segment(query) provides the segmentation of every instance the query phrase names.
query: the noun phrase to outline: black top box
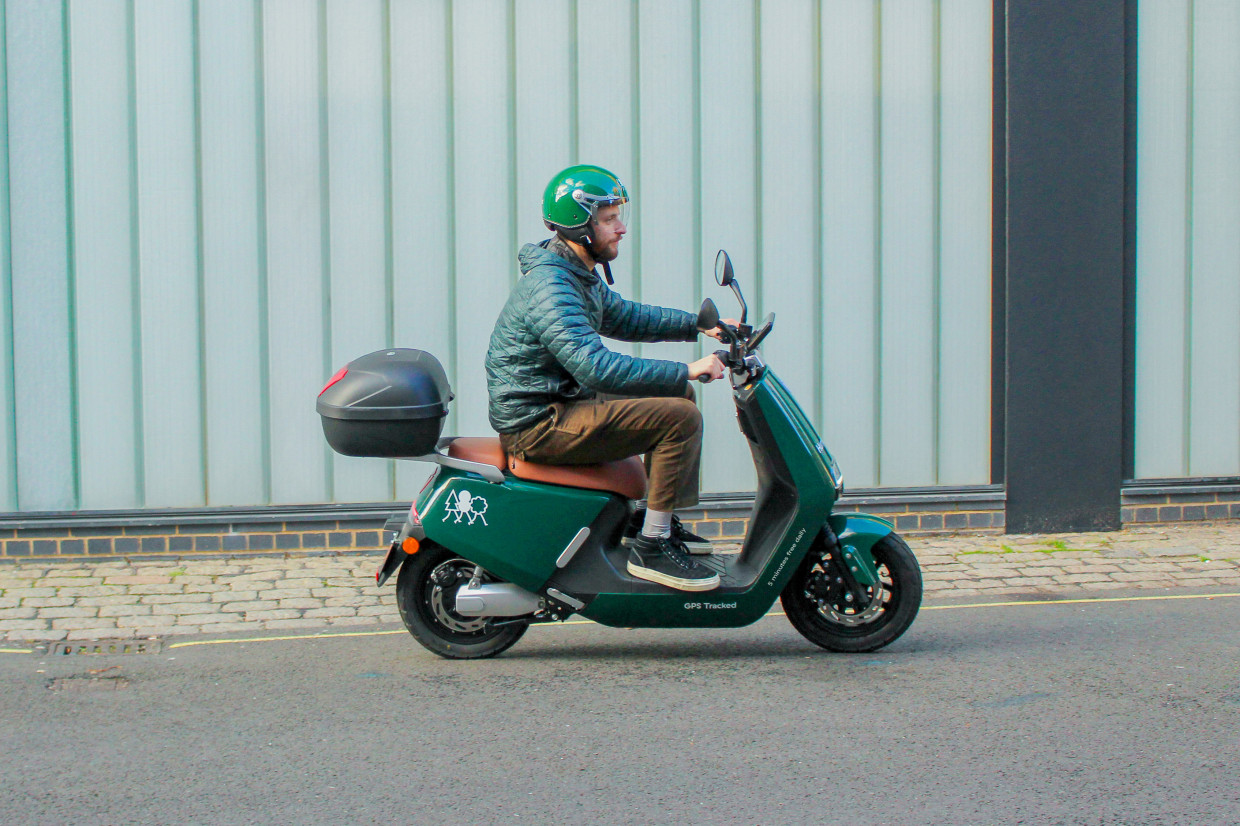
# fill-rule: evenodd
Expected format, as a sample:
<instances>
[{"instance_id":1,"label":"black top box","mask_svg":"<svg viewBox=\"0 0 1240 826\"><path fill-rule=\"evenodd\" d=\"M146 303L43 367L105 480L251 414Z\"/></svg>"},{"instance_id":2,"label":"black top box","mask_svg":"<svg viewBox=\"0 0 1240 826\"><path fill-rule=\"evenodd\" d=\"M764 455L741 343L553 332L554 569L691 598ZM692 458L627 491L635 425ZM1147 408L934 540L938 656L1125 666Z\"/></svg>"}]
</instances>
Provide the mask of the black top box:
<instances>
[{"instance_id":1,"label":"black top box","mask_svg":"<svg viewBox=\"0 0 1240 826\"><path fill-rule=\"evenodd\" d=\"M373 352L352 361L332 378L320 393L316 405L327 440L335 451L344 455L367 457L415 457L432 453L441 434L453 394L444 369L435 357L424 351L398 348Z\"/></svg>"}]
</instances>

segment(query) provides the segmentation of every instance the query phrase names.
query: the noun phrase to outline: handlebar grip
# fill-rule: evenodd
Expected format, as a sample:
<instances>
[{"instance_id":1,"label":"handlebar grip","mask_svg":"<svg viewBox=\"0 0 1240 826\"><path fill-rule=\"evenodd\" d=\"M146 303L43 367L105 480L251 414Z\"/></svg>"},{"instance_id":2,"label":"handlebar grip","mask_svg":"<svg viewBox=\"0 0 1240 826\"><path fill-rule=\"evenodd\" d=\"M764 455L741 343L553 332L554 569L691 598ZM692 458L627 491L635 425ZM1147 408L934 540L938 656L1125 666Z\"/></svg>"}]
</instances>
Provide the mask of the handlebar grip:
<instances>
[{"instance_id":1,"label":"handlebar grip","mask_svg":"<svg viewBox=\"0 0 1240 826\"><path fill-rule=\"evenodd\" d=\"M730 351L725 349L715 350L713 354L723 363L726 369L729 362ZM706 374L696 376L696 380L702 383L708 383L714 380L713 378Z\"/></svg>"}]
</instances>

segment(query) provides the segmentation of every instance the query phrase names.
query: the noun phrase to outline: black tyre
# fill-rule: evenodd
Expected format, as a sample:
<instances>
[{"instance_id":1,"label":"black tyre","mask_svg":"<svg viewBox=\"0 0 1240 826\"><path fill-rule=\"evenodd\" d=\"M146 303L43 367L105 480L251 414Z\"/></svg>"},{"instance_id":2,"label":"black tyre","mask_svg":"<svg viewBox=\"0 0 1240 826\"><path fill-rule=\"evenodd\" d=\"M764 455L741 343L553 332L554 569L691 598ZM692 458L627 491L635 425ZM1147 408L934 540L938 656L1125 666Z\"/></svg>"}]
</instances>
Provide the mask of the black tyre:
<instances>
[{"instance_id":1,"label":"black tyre","mask_svg":"<svg viewBox=\"0 0 1240 826\"><path fill-rule=\"evenodd\" d=\"M424 647L437 655L451 659L471 659L495 656L510 647L524 634L528 627L525 623L497 625L490 619L461 616L454 611L456 591L467 583L474 573L474 564L453 555L443 548L424 543L420 551L404 563L397 581L396 592L398 608L406 629Z\"/></svg>"},{"instance_id":2,"label":"black tyre","mask_svg":"<svg viewBox=\"0 0 1240 826\"><path fill-rule=\"evenodd\" d=\"M873 651L894 641L909 628L919 609L923 591L921 573L914 554L899 536L891 533L875 544L872 553L879 570L881 590L876 599L871 589L869 604L863 608L846 603L844 590L831 573L838 561L831 558L820 544L812 549L781 595L781 603L790 622L808 640L827 650L852 653Z\"/></svg>"}]
</instances>

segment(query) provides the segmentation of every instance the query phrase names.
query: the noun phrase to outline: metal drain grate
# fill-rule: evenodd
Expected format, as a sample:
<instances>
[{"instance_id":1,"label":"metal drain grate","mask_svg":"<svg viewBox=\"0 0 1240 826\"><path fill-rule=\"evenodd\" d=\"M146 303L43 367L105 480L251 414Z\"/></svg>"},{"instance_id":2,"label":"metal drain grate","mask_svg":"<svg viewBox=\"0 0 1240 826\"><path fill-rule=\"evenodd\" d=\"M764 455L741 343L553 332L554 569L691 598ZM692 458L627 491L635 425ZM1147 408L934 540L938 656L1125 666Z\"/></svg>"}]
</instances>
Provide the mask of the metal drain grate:
<instances>
[{"instance_id":1,"label":"metal drain grate","mask_svg":"<svg viewBox=\"0 0 1240 826\"><path fill-rule=\"evenodd\" d=\"M129 688L131 684L127 678L120 675L104 677L77 676L51 679L47 684L47 688L52 691L117 690Z\"/></svg>"},{"instance_id":2,"label":"metal drain grate","mask_svg":"<svg viewBox=\"0 0 1240 826\"><path fill-rule=\"evenodd\" d=\"M162 639L151 638L142 640L126 639L58 642L51 645L46 654L53 656L86 655L110 655L155 654L162 650L164 643Z\"/></svg>"}]
</instances>

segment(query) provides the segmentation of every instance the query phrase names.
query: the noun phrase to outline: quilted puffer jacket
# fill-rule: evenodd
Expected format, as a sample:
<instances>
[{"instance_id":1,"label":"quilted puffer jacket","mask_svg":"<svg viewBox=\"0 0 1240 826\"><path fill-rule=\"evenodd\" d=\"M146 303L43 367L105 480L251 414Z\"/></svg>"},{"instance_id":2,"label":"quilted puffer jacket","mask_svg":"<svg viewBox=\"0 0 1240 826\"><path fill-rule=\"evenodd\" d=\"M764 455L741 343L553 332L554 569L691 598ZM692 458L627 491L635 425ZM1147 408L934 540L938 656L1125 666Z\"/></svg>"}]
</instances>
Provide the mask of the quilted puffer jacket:
<instances>
[{"instance_id":1,"label":"quilted puffer jacket","mask_svg":"<svg viewBox=\"0 0 1240 826\"><path fill-rule=\"evenodd\" d=\"M498 433L515 433L547 416L551 403L588 399L599 393L648 396L677 396L685 393L688 376L687 365L671 361L636 358L608 350L599 336L631 342L692 341L697 337L695 314L627 301L607 287L597 274L546 249L550 239L537 245L525 244L518 256L522 275L495 324L486 358L490 424Z\"/></svg>"}]
</instances>

